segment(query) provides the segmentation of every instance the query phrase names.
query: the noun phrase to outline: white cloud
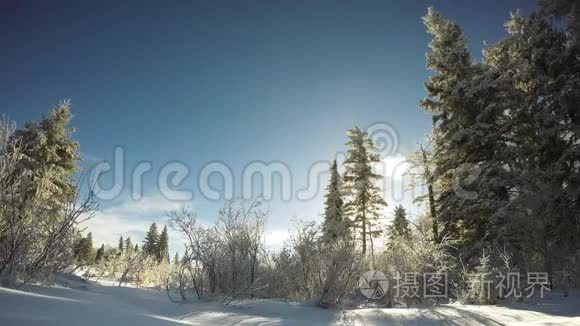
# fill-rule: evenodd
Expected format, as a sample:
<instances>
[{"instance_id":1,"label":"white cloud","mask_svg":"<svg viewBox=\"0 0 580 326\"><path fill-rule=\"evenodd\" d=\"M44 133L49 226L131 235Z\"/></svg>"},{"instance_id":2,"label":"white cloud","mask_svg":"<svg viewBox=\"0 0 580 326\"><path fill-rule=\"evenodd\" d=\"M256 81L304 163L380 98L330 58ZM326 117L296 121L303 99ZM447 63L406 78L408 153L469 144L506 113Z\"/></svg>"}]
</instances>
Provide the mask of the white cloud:
<instances>
[{"instance_id":1,"label":"white cloud","mask_svg":"<svg viewBox=\"0 0 580 326\"><path fill-rule=\"evenodd\" d=\"M389 224L395 207L399 205L403 206L411 216L408 217L413 219L413 217L423 212L424 208L420 205L414 203L414 200L425 193L426 189L422 186L413 186L412 178L408 171L414 165L401 153L383 158L381 162L376 164L374 168L376 173L383 175L385 177L377 184L383 190L383 196L388 205L384 210L384 214L386 218L386 223Z\"/></svg>"},{"instance_id":2,"label":"white cloud","mask_svg":"<svg viewBox=\"0 0 580 326\"><path fill-rule=\"evenodd\" d=\"M130 236L134 243L140 244L145 234L153 222L157 223L160 230L167 221L167 212L181 207L185 204L178 202L170 201L159 195L144 197L138 201L134 201L129 199L112 206L106 208L101 211L97 212L93 218L83 223L82 227L86 227L86 232L92 232L94 246L100 246L101 242L116 247L119 237L124 237ZM181 251L182 243L182 239L175 234L170 233L170 249L172 252L176 250Z\"/></svg>"},{"instance_id":3,"label":"white cloud","mask_svg":"<svg viewBox=\"0 0 580 326\"><path fill-rule=\"evenodd\" d=\"M270 248L271 249L278 249L282 248L285 241L288 240L289 236L290 236L289 231L285 230L266 230L264 233L266 247Z\"/></svg>"},{"instance_id":4,"label":"white cloud","mask_svg":"<svg viewBox=\"0 0 580 326\"><path fill-rule=\"evenodd\" d=\"M396 180L402 180L405 176L405 174L410 167L413 166L411 162L407 160L405 156L399 153L399 154L394 155L386 157L380 162L376 164L375 168L383 175L387 178L390 178Z\"/></svg>"}]
</instances>

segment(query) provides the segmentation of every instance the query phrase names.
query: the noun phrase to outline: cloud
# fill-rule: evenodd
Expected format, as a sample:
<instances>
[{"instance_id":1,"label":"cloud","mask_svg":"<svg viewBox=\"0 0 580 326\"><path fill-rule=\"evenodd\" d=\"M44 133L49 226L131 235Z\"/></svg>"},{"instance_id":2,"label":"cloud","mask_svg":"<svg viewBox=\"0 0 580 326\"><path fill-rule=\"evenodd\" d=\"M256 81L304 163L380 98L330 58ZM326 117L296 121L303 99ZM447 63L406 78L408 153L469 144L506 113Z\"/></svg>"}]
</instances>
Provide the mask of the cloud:
<instances>
[{"instance_id":1,"label":"cloud","mask_svg":"<svg viewBox=\"0 0 580 326\"><path fill-rule=\"evenodd\" d=\"M275 249L280 249L283 247L284 243L288 239L290 235L288 230L266 230L264 233L265 244L267 248L277 250Z\"/></svg>"},{"instance_id":2,"label":"cloud","mask_svg":"<svg viewBox=\"0 0 580 326\"><path fill-rule=\"evenodd\" d=\"M389 178L395 180L400 180L404 179L406 171L411 168L412 164L405 156L399 153L395 155L385 157L382 161L377 164L375 168L386 178Z\"/></svg>"},{"instance_id":3,"label":"cloud","mask_svg":"<svg viewBox=\"0 0 580 326\"><path fill-rule=\"evenodd\" d=\"M374 166L375 172L385 176L377 184L383 192L383 197L388 205L383 212L386 219L386 223L389 224L393 216L394 208L399 205L403 206L411 216L408 217L412 220L412 216L416 216L423 213L424 207L415 203L414 200L426 193L425 185L414 185L412 177L408 172L413 167L413 163L407 159L404 155L399 153L399 154L388 156Z\"/></svg>"},{"instance_id":4,"label":"cloud","mask_svg":"<svg viewBox=\"0 0 580 326\"><path fill-rule=\"evenodd\" d=\"M86 232L92 232L94 246L100 246L101 242L107 245L116 246L120 237L125 237L130 236L134 243L138 243L140 245L151 224L155 222L161 230L167 222L167 212L172 210L181 208L183 203L166 200L162 195L143 197L140 201L135 201L128 199L97 212L93 218L83 223L82 227L86 227ZM170 233L170 249L172 252L176 250L181 250L182 244L182 239L176 234Z\"/></svg>"}]
</instances>

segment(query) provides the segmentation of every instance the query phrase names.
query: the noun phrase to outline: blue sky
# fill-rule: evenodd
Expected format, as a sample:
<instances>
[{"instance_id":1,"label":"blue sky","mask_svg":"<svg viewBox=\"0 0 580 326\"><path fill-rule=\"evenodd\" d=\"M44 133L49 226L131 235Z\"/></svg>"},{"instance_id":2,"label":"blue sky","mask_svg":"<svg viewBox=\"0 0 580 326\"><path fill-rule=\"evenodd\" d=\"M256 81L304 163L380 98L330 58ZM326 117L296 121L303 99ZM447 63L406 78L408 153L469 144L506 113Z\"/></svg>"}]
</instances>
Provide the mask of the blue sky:
<instances>
[{"instance_id":1,"label":"blue sky","mask_svg":"<svg viewBox=\"0 0 580 326\"><path fill-rule=\"evenodd\" d=\"M355 125L363 127L382 121L390 123L398 132L399 157L412 150L430 129L430 119L416 104L425 96L423 85L429 75L424 62L428 39L420 18L432 4L446 16L460 23L468 36L474 57L479 57L484 40L493 42L505 35L503 24L517 7L529 12L536 1L512 0L471 1L443 0L438 1L125 1L101 1L90 3L55 1L3 1L0 5L0 88L1 111L20 124L38 117L61 99L71 98L74 116L73 125L88 167L96 160L111 160L115 146L122 146L126 153L126 168L130 169L143 161L151 161L154 171L144 177L145 198L150 204L132 202L125 194L114 201L104 203L100 222L90 226L98 229L98 241L108 241L125 232L140 237L143 226L154 220L163 223L163 212L174 205L160 199L156 184L156 173L168 162L177 161L186 163L192 173L180 187L196 190L196 176L207 161L220 161L229 166L238 179L244 166L256 160L282 162L290 167L296 187L306 184L308 170L315 161L332 159L338 151L344 151L345 130ZM272 216L268 227L274 238L281 238L293 216L315 220L322 208L322 197L306 201L270 202ZM195 193L192 204L204 220L211 221L220 203L208 201Z\"/></svg>"}]
</instances>

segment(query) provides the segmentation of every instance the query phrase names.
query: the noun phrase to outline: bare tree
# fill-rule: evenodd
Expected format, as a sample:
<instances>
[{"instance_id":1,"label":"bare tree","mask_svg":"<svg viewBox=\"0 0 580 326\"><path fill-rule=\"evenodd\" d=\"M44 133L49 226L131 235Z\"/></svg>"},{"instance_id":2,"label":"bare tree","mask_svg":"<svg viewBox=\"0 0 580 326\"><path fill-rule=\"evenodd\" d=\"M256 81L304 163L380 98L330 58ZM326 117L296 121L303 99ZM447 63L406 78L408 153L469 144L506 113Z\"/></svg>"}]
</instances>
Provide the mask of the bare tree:
<instances>
[{"instance_id":1,"label":"bare tree","mask_svg":"<svg viewBox=\"0 0 580 326\"><path fill-rule=\"evenodd\" d=\"M195 213L188 209L169 212L169 224L171 228L181 233L186 239L186 253L183 258L183 265L176 275L180 283L178 286L181 292L190 287L194 290L198 298L202 298L208 294L222 297L226 303L241 297L254 297L258 291L264 289L265 284L260 274L260 262L264 252L264 243L263 234L265 220L268 213L260 208L261 204L260 200L249 201L236 200L226 202L222 209L218 212L218 222L212 226L204 226L198 225ZM189 274L189 280L186 282L185 274Z\"/></svg>"}]
</instances>

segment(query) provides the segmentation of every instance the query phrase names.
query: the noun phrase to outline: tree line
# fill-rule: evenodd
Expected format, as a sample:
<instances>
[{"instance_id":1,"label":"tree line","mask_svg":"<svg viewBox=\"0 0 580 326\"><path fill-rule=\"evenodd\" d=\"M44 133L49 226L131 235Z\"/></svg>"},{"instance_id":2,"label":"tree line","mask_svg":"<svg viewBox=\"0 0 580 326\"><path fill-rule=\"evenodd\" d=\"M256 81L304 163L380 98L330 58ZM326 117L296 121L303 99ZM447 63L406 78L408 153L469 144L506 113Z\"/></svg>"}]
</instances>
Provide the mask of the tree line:
<instances>
[{"instance_id":1,"label":"tree line","mask_svg":"<svg viewBox=\"0 0 580 326\"><path fill-rule=\"evenodd\" d=\"M424 203L427 211L411 221L404 207L396 206L390 226L382 224L386 203L377 185L382 176L372 169L381 159L367 132L355 127L346 132L346 158L341 168L334 161L330 168L321 222L295 221L290 237L280 250L270 251L264 244L264 226L269 215L261 199L229 201L217 212L214 225L201 225L195 212L188 208L168 212L168 227L185 238L184 254L170 263L167 226L161 232L152 224L140 249L130 238L120 238L116 248L93 248L92 233L82 236L81 222L91 217L97 207L92 191L82 199L79 193L79 144L72 140L70 104L64 101L38 122L30 122L20 129L6 119L0 125L0 282L14 287L35 279L48 279L52 273L85 266L95 278L109 277L123 284L164 286L172 301L186 301L193 297L231 301L244 297L281 298L312 302L321 306L340 305L346 298L363 300L356 289L358 276L367 269L378 269L394 280L399 272L444 273L450 277L450 299L473 303L495 303L501 296L484 297L480 291L492 271L511 272L544 271L550 275L550 286L568 287L580 281L580 139L580 47L577 8L564 1L543 1L528 17L515 12L505 25L508 36L484 48L481 61L472 57L462 28L430 7L423 21L431 38L425 63L433 73L425 85L427 96L419 105L432 117L432 133L410 158L415 164L409 171L428 191L416 201ZM428 302L423 298L398 298L390 291L380 299L386 306L409 305Z\"/></svg>"}]
</instances>

